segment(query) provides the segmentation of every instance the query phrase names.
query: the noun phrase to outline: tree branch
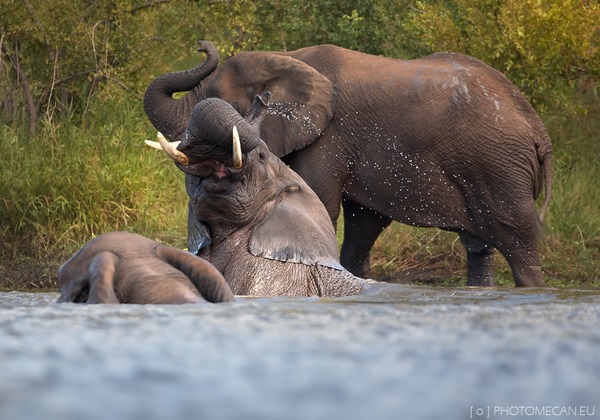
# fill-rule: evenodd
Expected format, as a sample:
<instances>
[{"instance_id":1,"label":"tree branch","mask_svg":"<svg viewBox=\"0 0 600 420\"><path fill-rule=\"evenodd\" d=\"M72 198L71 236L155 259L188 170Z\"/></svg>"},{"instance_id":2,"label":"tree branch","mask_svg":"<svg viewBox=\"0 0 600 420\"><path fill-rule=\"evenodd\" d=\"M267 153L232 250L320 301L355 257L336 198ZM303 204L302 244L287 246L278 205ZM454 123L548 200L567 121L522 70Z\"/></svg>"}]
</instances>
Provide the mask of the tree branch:
<instances>
[{"instance_id":1,"label":"tree branch","mask_svg":"<svg viewBox=\"0 0 600 420\"><path fill-rule=\"evenodd\" d=\"M153 7L160 4L168 3L172 0L155 0L146 3L142 5L132 8L128 10L129 13L133 13L144 9Z\"/></svg>"},{"instance_id":2,"label":"tree branch","mask_svg":"<svg viewBox=\"0 0 600 420\"><path fill-rule=\"evenodd\" d=\"M21 86L28 113L29 127L29 134L34 135L38 116L38 108L35 103L32 91L26 75L20 65L20 61L18 55L18 43L16 40L12 42L13 46L13 52L9 51L4 45L0 45L2 53L7 56L15 72L18 81Z\"/></svg>"}]
</instances>

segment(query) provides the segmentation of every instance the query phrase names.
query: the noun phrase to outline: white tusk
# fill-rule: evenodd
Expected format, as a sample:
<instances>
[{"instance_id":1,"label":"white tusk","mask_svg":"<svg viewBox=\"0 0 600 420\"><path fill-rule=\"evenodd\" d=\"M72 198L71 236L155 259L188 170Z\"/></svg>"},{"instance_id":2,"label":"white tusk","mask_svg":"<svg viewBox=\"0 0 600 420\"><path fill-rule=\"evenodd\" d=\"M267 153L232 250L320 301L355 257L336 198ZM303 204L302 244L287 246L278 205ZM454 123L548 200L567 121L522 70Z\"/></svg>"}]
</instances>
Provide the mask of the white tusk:
<instances>
[{"instance_id":1,"label":"white tusk","mask_svg":"<svg viewBox=\"0 0 600 420\"><path fill-rule=\"evenodd\" d=\"M177 150L177 146L181 143L180 141L172 142L168 142L166 138L158 131L157 136L158 142L151 141L149 140L145 140L145 143L149 146L156 149L162 150L170 157L175 161L180 164L186 166L189 164L189 160L187 156L181 151Z\"/></svg>"},{"instance_id":2,"label":"white tusk","mask_svg":"<svg viewBox=\"0 0 600 420\"><path fill-rule=\"evenodd\" d=\"M149 140L145 140L145 144L152 148L163 151L162 150L162 148L159 142Z\"/></svg>"},{"instance_id":3,"label":"white tusk","mask_svg":"<svg viewBox=\"0 0 600 420\"><path fill-rule=\"evenodd\" d=\"M241 168L243 165L242 153L241 149L241 145L237 128L234 125L233 130L233 167L237 169Z\"/></svg>"}]
</instances>

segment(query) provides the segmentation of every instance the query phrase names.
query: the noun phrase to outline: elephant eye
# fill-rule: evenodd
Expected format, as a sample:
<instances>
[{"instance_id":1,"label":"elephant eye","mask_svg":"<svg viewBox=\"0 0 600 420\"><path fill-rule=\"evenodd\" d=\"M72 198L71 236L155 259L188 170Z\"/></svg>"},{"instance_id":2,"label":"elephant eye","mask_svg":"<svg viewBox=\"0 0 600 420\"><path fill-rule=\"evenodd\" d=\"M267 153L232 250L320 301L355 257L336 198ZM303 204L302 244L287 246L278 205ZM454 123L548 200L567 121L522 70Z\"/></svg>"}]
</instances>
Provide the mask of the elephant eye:
<instances>
[{"instance_id":1,"label":"elephant eye","mask_svg":"<svg viewBox=\"0 0 600 420\"><path fill-rule=\"evenodd\" d=\"M265 153L263 152L259 152L259 159L261 160L265 160Z\"/></svg>"}]
</instances>

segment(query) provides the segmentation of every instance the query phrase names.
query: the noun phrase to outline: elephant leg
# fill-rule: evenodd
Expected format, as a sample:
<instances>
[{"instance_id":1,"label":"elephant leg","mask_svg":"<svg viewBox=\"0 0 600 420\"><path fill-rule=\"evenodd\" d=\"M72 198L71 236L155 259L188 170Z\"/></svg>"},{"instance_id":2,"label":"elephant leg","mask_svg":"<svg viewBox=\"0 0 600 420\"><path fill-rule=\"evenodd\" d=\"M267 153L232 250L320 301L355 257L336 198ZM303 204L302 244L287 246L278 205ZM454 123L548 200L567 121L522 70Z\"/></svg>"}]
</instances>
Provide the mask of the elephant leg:
<instances>
[{"instance_id":1,"label":"elephant leg","mask_svg":"<svg viewBox=\"0 0 600 420\"><path fill-rule=\"evenodd\" d=\"M367 278L371 276L371 270L369 258L371 249L376 240L383 230L391 223L392 219L382 216L378 213L362 206L348 199L343 199L342 203L344 214L344 238L341 250L340 261L343 266L353 274L358 277Z\"/></svg>"},{"instance_id":2,"label":"elephant leg","mask_svg":"<svg viewBox=\"0 0 600 420\"><path fill-rule=\"evenodd\" d=\"M502 253L511 268L515 282L516 287L540 287L545 286L538 247L539 227L535 225L530 229L523 227L520 229L515 229L508 233L504 232L503 238L506 239L497 245L498 250Z\"/></svg>"},{"instance_id":3,"label":"elephant leg","mask_svg":"<svg viewBox=\"0 0 600 420\"><path fill-rule=\"evenodd\" d=\"M88 270L90 278L90 289L87 303L111 303L115 304L119 302L114 290L114 278L119 262L119 258L114 254L110 252L101 252L92 259Z\"/></svg>"},{"instance_id":4,"label":"elephant leg","mask_svg":"<svg viewBox=\"0 0 600 420\"><path fill-rule=\"evenodd\" d=\"M460 233L461 242L467 253L467 267L468 271L467 278L467 286L483 286L485 287L495 286L494 270L493 265L493 259L494 249L491 245L479 238L469 233Z\"/></svg>"},{"instance_id":5,"label":"elephant leg","mask_svg":"<svg viewBox=\"0 0 600 420\"><path fill-rule=\"evenodd\" d=\"M541 287L545 286L544 278L542 269L540 265L529 265L523 264L515 265L511 264L513 274L515 281L515 285L519 287Z\"/></svg>"}]
</instances>

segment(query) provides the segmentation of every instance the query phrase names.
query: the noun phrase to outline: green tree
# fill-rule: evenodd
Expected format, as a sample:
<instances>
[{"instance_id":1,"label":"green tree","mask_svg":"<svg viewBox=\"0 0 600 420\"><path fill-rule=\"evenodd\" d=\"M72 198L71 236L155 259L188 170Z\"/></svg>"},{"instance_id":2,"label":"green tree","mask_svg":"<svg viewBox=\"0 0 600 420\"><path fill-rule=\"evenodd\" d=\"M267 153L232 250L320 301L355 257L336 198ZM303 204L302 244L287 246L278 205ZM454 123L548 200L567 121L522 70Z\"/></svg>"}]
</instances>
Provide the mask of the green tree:
<instances>
[{"instance_id":1,"label":"green tree","mask_svg":"<svg viewBox=\"0 0 600 420\"><path fill-rule=\"evenodd\" d=\"M318 2L303 0L268 0L257 2L256 23L260 30L261 38L256 47L267 50L292 50L315 44L329 43L373 54L398 56L401 51L401 27L402 17L410 5L411 1L373 0L368 2L357 0L325 0Z\"/></svg>"},{"instance_id":2,"label":"green tree","mask_svg":"<svg viewBox=\"0 0 600 420\"><path fill-rule=\"evenodd\" d=\"M38 120L42 116L51 122L68 114L84 115L91 97L113 96L116 91L130 91L140 96L150 79L158 73L171 70L174 64L188 57L196 40L209 36L220 45L223 53L232 54L234 50L245 49L254 36L249 27L254 16L255 5L248 1L124 0L52 0L0 0L0 112L5 120L28 122L30 134L34 132Z\"/></svg>"},{"instance_id":3,"label":"green tree","mask_svg":"<svg viewBox=\"0 0 600 420\"><path fill-rule=\"evenodd\" d=\"M410 46L416 55L439 51L456 51L474 56L490 64L504 73L525 92L534 103L541 106L560 101L562 87L571 87L579 80L592 78L597 80L600 74L600 5L595 1L576 0L442 0L438 1L418 1L404 24L404 29L409 36Z\"/></svg>"}]
</instances>

